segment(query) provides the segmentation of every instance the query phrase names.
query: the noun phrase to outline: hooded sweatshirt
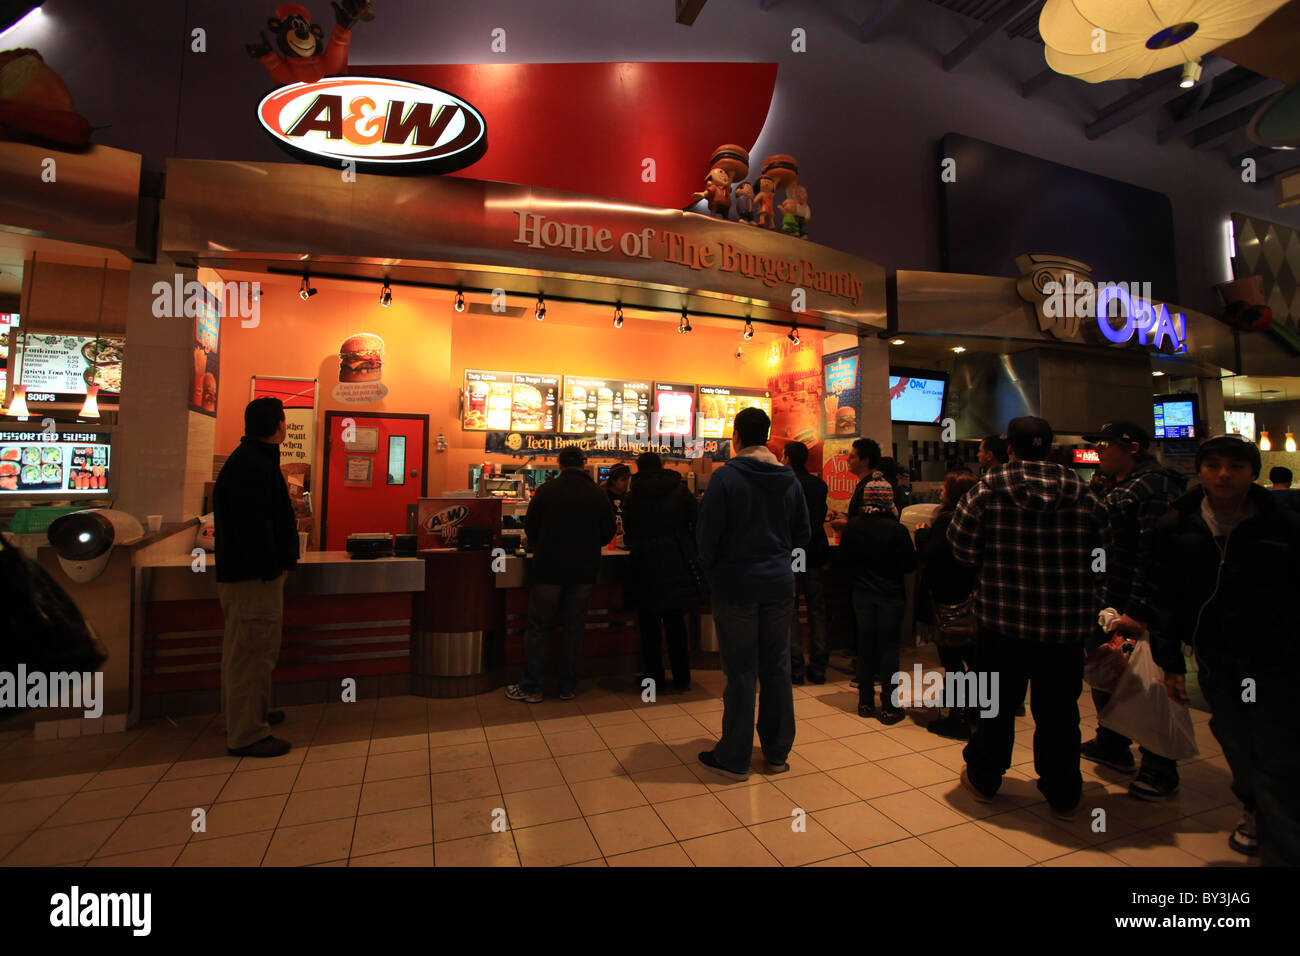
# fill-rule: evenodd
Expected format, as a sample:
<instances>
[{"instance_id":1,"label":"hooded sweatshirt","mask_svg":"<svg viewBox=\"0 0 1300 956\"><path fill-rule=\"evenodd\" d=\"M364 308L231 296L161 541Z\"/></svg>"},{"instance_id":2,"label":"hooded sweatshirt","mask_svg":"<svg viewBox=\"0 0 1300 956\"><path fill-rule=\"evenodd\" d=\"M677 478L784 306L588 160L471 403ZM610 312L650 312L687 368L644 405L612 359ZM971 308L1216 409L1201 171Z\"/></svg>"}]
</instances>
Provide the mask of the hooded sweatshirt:
<instances>
[{"instance_id":1,"label":"hooded sweatshirt","mask_svg":"<svg viewBox=\"0 0 1300 956\"><path fill-rule=\"evenodd\" d=\"M947 533L956 560L975 567L979 584L974 613L984 627L1012 638L1053 643L1085 642L1097 629L1099 575L1092 571L1107 519L1105 509L1072 470L1046 461L1015 461L992 468L959 504Z\"/></svg>"},{"instance_id":2,"label":"hooded sweatshirt","mask_svg":"<svg viewBox=\"0 0 1300 956\"><path fill-rule=\"evenodd\" d=\"M709 576L714 604L752 605L794 598L793 548L806 547L810 536L809 516L802 489L790 467L783 466L765 446L750 446L712 475L701 503L697 535L701 565Z\"/></svg>"}]
</instances>

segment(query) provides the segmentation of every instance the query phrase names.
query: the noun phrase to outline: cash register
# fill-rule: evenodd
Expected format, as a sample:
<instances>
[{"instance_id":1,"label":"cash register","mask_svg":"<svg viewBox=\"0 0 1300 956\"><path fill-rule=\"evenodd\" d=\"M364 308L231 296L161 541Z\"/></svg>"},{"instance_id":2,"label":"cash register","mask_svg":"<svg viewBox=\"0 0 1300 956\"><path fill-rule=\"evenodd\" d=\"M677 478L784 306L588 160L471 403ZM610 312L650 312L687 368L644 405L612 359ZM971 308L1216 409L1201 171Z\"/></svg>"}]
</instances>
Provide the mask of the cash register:
<instances>
[{"instance_id":1,"label":"cash register","mask_svg":"<svg viewBox=\"0 0 1300 956\"><path fill-rule=\"evenodd\" d=\"M355 533L349 535L346 540L345 549L351 559L370 559L393 556L394 548L393 535L388 533Z\"/></svg>"}]
</instances>

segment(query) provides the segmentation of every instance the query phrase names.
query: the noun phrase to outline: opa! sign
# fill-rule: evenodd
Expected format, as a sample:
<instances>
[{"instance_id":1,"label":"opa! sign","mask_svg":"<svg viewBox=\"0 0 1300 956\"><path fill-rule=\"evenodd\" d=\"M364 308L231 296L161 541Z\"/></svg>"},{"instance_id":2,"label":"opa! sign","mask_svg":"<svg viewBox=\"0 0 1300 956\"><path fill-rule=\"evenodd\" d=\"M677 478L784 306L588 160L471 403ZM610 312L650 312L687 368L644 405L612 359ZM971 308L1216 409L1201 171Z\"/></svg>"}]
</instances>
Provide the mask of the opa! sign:
<instances>
[{"instance_id":1,"label":"opa! sign","mask_svg":"<svg viewBox=\"0 0 1300 956\"><path fill-rule=\"evenodd\" d=\"M445 91L404 80L361 77L329 77L313 82L292 84L269 93L258 106L258 117L263 127L282 144L334 164L346 162L397 169L418 164L421 171L451 172L476 162L486 152L486 127L482 116L471 104Z\"/></svg>"}]
</instances>

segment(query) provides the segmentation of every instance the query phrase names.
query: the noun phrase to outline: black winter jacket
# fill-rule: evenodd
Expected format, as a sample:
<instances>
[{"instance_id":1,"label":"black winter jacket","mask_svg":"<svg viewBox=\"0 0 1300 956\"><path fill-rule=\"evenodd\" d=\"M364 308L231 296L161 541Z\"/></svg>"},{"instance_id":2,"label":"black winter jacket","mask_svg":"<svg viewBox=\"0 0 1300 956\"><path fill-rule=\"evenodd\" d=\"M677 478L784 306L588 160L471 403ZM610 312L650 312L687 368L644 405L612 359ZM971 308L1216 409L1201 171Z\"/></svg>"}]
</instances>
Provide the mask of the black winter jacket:
<instances>
[{"instance_id":1,"label":"black winter jacket","mask_svg":"<svg viewBox=\"0 0 1300 956\"><path fill-rule=\"evenodd\" d=\"M280 468L279 445L245 437L224 463L214 487L214 545L217 581L272 580L297 566L299 547L296 523L286 484Z\"/></svg>"},{"instance_id":2,"label":"black winter jacket","mask_svg":"<svg viewBox=\"0 0 1300 956\"><path fill-rule=\"evenodd\" d=\"M1099 496L1107 512L1108 520L1103 536L1106 564L1101 604L1148 624L1153 613L1150 603L1154 566L1153 557L1158 522L1186 488L1187 476L1163 467L1153 459L1139 462L1132 472ZM1106 637L1099 632L1094 643L1101 643Z\"/></svg>"},{"instance_id":3,"label":"black winter jacket","mask_svg":"<svg viewBox=\"0 0 1300 956\"><path fill-rule=\"evenodd\" d=\"M901 601L905 598L904 575L917 568L917 555L909 532L891 513L873 512L849 519L842 536L840 549L843 561L853 575L853 585L883 597L895 598Z\"/></svg>"},{"instance_id":4,"label":"black winter jacket","mask_svg":"<svg viewBox=\"0 0 1300 956\"><path fill-rule=\"evenodd\" d=\"M537 583L560 584L591 584L596 581L602 548L614 537L616 528L614 514L609 497L583 469L565 467L558 476L542 485L531 500L524 520L529 549L534 556L531 566L531 578Z\"/></svg>"},{"instance_id":5,"label":"black winter jacket","mask_svg":"<svg viewBox=\"0 0 1300 956\"><path fill-rule=\"evenodd\" d=\"M802 488L809 516L811 534L807 549L807 559L806 566L810 569L825 567L830 558L830 547L825 531L825 523L828 510L828 486L821 478L806 471L795 470L795 476Z\"/></svg>"},{"instance_id":6,"label":"black winter jacket","mask_svg":"<svg viewBox=\"0 0 1300 956\"><path fill-rule=\"evenodd\" d=\"M1158 524L1155 560L1158 586L1156 603L1162 612L1151 629L1153 657L1164 670L1179 674L1185 671L1180 644L1193 644L1198 658L1212 670L1217 664L1233 661L1258 661L1300 667L1300 632L1293 604L1300 579L1300 515L1279 505L1267 490L1253 485L1248 494L1258 513L1238 526L1229 536L1222 553L1200 511L1205 492L1199 486L1178 499Z\"/></svg>"},{"instance_id":7,"label":"black winter jacket","mask_svg":"<svg viewBox=\"0 0 1300 956\"><path fill-rule=\"evenodd\" d=\"M630 553L631 568L627 596L639 608L660 611L690 608L706 602L708 595L698 563L696 542L697 502L677 472L668 468L637 472L623 501L624 541Z\"/></svg>"},{"instance_id":8,"label":"black winter jacket","mask_svg":"<svg viewBox=\"0 0 1300 956\"><path fill-rule=\"evenodd\" d=\"M973 567L957 562L947 538L947 529L952 520L953 512L940 512L931 527L916 530L918 556L924 568L922 590L926 596L938 603L951 605L961 603L971 594L976 584L976 575Z\"/></svg>"}]
</instances>

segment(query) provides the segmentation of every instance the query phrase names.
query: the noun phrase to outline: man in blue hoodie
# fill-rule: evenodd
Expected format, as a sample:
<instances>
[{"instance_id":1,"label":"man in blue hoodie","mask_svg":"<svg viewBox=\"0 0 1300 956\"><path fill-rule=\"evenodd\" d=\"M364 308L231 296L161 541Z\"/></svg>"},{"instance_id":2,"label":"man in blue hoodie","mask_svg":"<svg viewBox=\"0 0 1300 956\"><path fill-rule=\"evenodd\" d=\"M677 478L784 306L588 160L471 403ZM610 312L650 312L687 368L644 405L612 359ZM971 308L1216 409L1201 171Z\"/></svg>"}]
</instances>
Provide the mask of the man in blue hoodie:
<instances>
[{"instance_id":1,"label":"man in blue hoodie","mask_svg":"<svg viewBox=\"0 0 1300 956\"><path fill-rule=\"evenodd\" d=\"M746 408L736 415L732 440L733 459L712 475L701 503L697 533L700 561L709 576L712 590L712 608L727 686L725 690L722 737L713 750L699 753L699 763L729 780L747 780L753 747L755 683L760 685L757 730L768 770L774 774L789 770L787 760L795 735L789 644L795 592L792 550L807 547L811 528L803 491L791 468L781 465L766 445L771 421L760 408Z\"/></svg>"}]
</instances>

